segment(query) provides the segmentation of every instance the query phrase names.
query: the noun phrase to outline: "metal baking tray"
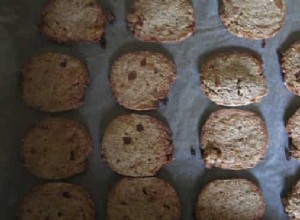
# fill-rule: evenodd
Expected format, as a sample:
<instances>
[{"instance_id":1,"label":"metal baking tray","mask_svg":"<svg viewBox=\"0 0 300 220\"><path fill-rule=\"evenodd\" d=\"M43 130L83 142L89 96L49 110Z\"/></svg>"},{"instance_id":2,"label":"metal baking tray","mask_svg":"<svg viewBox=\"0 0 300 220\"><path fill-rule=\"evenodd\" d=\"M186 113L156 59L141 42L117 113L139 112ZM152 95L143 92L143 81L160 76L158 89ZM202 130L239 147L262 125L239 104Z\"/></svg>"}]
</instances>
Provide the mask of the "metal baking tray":
<instances>
[{"instance_id":1,"label":"metal baking tray","mask_svg":"<svg viewBox=\"0 0 300 220\"><path fill-rule=\"evenodd\" d=\"M0 111L0 179L0 220L15 219L20 198L31 188L46 181L34 177L22 167L20 157L20 141L26 130L47 115L26 106L22 100L20 90L20 69L23 63L32 56L48 51L61 52L77 56L88 65L91 82L86 92L85 104L77 110L58 114L54 114L79 120L88 127L92 136L94 149L89 159L88 170L83 174L63 181L80 184L88 190L94 199L97 210L97 219L105 219L107 198L109 190L121 177L109 169L102 161L100 153L102 136L105 128L109 121L118 115L131 112L117 105L112 95L108 81L110 66L115 58L127 51L147 49L163 52L177 64L177 79L169 94L168 101L160 106L159 110L142 113L153 115L168 122L172 131L175 148L175 160L161 169L158 176L174 186L180 198L182 209L181 220L194 220L193 212L199 190L210 180L224 178L247 178L257 183L261 188L266 204L265 220L287 220L281 202L281 196L289 190L300 177L300 165L295 159L286 160L288 141L284 126L286 121L300 105L300 98L287 91L283 83L277 51L282 51L296 40L300 40L300 0L287 0L287 16L283 29L273 38L267 40L264 48L262 41L239 38L227 32L219 18L219 0L192 0L196 12L197 26L195 34L183 42L166 44L154 43L144 43L136 40L128 29L125 20L130 2L122 0L102 0L101 4L105 10L112 11L116 17L115 24L107 26L106 39L106 48L102 48L100 43L86 43L69 45L52 42L41 35L38 29L40 13L47 0L0 0ZM199 150L199 130L211 112L224 107L213 104L201 91L199 85L199 68L204 57L213 52L234 49L249 49L260 55L264 61L264 68L268 82L269 94L259 103L240 108L249 109L260 114L266 122L269 135L269 149L264 161L252 170L236 171L205 168Z\"/></svg>"}]
</instances>

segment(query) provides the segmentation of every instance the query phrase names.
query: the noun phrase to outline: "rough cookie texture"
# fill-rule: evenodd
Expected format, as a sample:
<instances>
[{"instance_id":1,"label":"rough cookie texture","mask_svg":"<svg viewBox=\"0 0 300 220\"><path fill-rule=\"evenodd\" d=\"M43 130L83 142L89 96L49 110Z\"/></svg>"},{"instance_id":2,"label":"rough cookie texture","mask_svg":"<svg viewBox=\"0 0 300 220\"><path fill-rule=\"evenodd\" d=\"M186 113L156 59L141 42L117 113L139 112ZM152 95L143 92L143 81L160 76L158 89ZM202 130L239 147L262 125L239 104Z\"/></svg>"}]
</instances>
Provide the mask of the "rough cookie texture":
<instances>
[{"instance_id":1,"label":"rough cookie texture","mask_svg":"<svg viewBox=\"0 0 300 220\"><path fill-rule=\"evenodd\" d=\"M200 139L201 145L202 156L207 167L213 167L213 166L225 169L229 169L238 170L251 168L253 167L264 158L268 145L268 136L266 126L262 119L256 114L250 111L233 109L224 109L212 113L209 118L203 126Z\"/></svg>"},{"instance_id":2,"label":"rough cookie texture","mask_svg":"<svg viewBox=\"0 0 300 220\"><path fill-rule=\"evenodd\" d=\"M198 197L198 202L196 206L196 220L201 220L262 220L265 210L265 205L260 189L256 185L249 181L244 179L229 179L225 180L216 180L211 182L203 188Z\"/></svg>"},{"instance_id":3,"label":"rough cookie texture","mask_svg":"<svg viewBox=\"0 0 300 220\"><path fill-rule=\"evenodd\" d=\"M88 71L84 64L75 58L67 55L56 53L45 53L34 58L24 66L22 71L23 77L23 85L22 83L23 97L24 101L30 106L46 112L59 112L74 109L78 107L83 103L84 95L84 91L89 82Z\"/></svg>"},{"instance_id":4,"label":"rough cookie texture","mask_svg":"<svg viewBox=\"0 0 300 220\"><path fill-rule=\"evenodd\" d=\"M50 183L41 185L34 188L24 197L20 206L18 214L19 220L86 220L95 220L95 211L94 204L90 196L86 190L80 186L72 184L64 183Z\"/></svg>"},{"instance_id":5,"label":"rough cookie texture","mask_svg":"<svg viewBox=\"0 0 300 220\"><path fill-rule=\"evenodd\" d=\"M83 172L86 168L87 159L92 150L92 143L89 135L85 128L80 124L73 120L61 118L51 118L47 118L41 121L31 129L27 133L23 139L21 151L24 165L30 172L39 177L49 179L58 179L70 177Z\"/></svg>"},{"instance_id":6,"label":"rough cookie texture","mask_svg":"<svg viewBox=\"0 0 300 220\"><path fill-rule=\"evenodd\" d=\"M44 34L55 41L67 43L76 42L87 42L100 41L105 31L105 17L103 12L100 6L96 0L49 0L42 14L42 20L41 29Z\"/></svg>"},{"instance_id":7,"label":"rough cookie texture","mask_svg":"<svg viewBox=\"0 0 300 220\"><path fill-rule=\"evenodd\" d=\"M207 59L202 66L201 71L201 87L204 93L214 102L219 105L232 106L238 106L245 105L261 101L261 100L268 92L266 79L263 72L263 64L261 59L249 52L225 52L223 53L219 53L212 56Z\"/></svg>"},{"instance_id":8,"label":"rough cookie texture","mask_svg":"<svg viewBox=\"0 0 300 220\"><path fill-rule=\"evenodd\" d=\"M166 181L153 177L151 178L126 178L121 180L112 190L109 195L107 213L108 217L107 220L155 220L159 219L166 220L180 220L180 203L175 191Z\"/></svg>"},{"instance_id":9,"label":"rough cookie texture","mask_svg":"<svg viewBox=\"0 0 300 220\"><path fill-rule=\"evenodd\" d=\"M162 42L174 42L182 40L190 36L194 32L195 28L195 16L193 8L190 3L186 0L134 0L133 5L129 14L127 18L128 24L130 28L133 32L135 37L143 41Z\"/></svg>"},{"instance_id":10,"label":"rough cookie texture","mask_svg":"<svg viewBox=\"0 0 300 220\"><path fill-rule=\"evenodd\" d=\"M285 86L287 87L287 89L294 93L296 95L300 96L300 41L291 45L289 49L283 53L282 60L282 69Z\"/></svg>"},{"instance_id":11,"label":"rough cookie texture","mask_svg":"<svg viewBox=\"0 0 300 220\"><path fill-rule=\"evenodd\" d=\"M130 114L116 117L108 126L105 131L102 142L102 154L103 158L114 171L125 176L132 176L136 177L143 176L152 176L156 174L160 168L171 160L173 156L173 147L169 128L157 119L146 115Z\"/></svg>"},{"instance_id":12,"label":"rough cookie texture","mask_svg":"<svg viewBox=\"0 0 300 220\"><path fill-rule=\"evenodd\" d=\"M300 109L298 109L295 113L288 121L286 127L288 134L291 139L290 151L289 151L292 157L293 157L299 161L300 161Z\"/></svg>"},{"instance_id":13,"label":"rough cookie texture","mask_svg":"<svg viewBox=\"0 0 300 220\"><path fill-rule=\"evenodd\" d=\"M255 39L263 39L272 37L278 33L282 27L284 23L286 12L286 7L285 0L225 0L221 0L221 7L220 11L222 20L226 28L232 33L240 37Z\"/></svg>"},{"instance_id":14,"label":"rough cookie texture","mask_svg":"<svg viewBox=\"0 0 300 220\"><path fill-rule=\"evenodd\" d=\"M283 203L286 213L288 214L289 220L300 220L300 205L299 207L300 201L300 181L298 181L294 187L293 187L291 192L284 198L283 199Z\"/></svg>"},{"instance_id":15,"label":"rough cookie texture","mask_svg":"<svg viewBox=\"0 0 300 220\"><path fill-rule=\"evenodd\" d=\"M148 51L139 51L128 53L123 55L113 64L110 75L110 82L113 93L119 103L127 108L135 110L149 110L158 108L159 104L159 101L165 99L167 96L170 88L174 83L176 75L176 71L174 63L162 54Z\"/></svg>"}]
</instances>

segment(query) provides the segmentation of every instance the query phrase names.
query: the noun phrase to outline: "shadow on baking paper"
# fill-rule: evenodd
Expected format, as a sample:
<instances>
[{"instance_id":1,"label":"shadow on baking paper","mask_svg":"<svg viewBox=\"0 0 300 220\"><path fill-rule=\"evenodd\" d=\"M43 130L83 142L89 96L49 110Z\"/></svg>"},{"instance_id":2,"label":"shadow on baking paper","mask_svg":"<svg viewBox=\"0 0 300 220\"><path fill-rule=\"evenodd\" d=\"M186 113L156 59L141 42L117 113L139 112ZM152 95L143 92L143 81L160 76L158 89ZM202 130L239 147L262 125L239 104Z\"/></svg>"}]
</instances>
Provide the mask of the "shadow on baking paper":
<instances>
[{"instance_id":1,"label":"shadow on baking paper","mask_svg":"<svg viewBox=\"0 0 300 220\"><path fill-rule=\"evenodd\" d=\"M298 166L296 173L286 177L285 178L283 181L283 188L281 194L281 198L284 198L290 191L291 193L292 188L295 186L298 181L300 181L300 167Z\"/></svg>"},{"instance_id":2,"label":"shadow on baking paper","mask_svg":"<svg viewBox=\"0 0 300 220\"><path fill-rule=\"evenodd\" d=\"M285 123L286 124L289 119L290 118L294 115L297 110L300 109L300 97L298 96L294 96L290 101L285 110L284 118L283 119Z\"/></svg>"}]
</instances>

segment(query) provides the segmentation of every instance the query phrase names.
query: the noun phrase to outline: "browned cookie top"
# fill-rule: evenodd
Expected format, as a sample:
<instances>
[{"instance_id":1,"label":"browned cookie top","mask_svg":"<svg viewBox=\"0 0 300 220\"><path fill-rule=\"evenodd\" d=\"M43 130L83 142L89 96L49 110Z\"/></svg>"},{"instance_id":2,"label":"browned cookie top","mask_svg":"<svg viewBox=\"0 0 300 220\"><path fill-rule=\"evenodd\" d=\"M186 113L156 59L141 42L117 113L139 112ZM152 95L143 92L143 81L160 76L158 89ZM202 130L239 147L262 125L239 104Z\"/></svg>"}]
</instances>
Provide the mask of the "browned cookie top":
<instances>
[{"instance_id":1,"label":"browned cookie top","mask_svg":"<svg viewBox=\"0 0 300 220\"><path fill-rule=\"evenodd\" d=\"M57 53L46 53L35 57L23 67L22 73L23 75L23 100L30 106L48 112L59 112L74 109L81 105L83 103L84 95L84 91L89 82L89 79L87 69L84 64L77 59L71 56Z\"/></svg>"},{"instance_id":2,"label":"browned cookie top","mask_svg":"<svg viewBox=\"0 0 300 220\"><path fill-rule=\"evenodd\" d=\"M129 14L127 18L129 27L133 32L135 37L143 41L162 42L174 42L182 40L188 37L194 32L195 28L195 16L193 8L190 3L186 0L134 0L133 5Z\"/></svg>"},{"instance_id":3,"label":"browned cookie top","mask_svg":"<svg viewBox=\"0 0 300 220\"><path fill-rule=\"evenodd\" d=\"M180 220L180 203L175 191L168 183L163 180L154 177L152 178L126 178L121 180L112 190L109 195L108 201L107 212L107 220L155 220L159 219L168 220Z\"/></svg>"},{"instance_id":4,"label":"browned cookie top","mask_svg":"<svg viewBox=\"0 0 300 220\"><path fill-rule=\"evenodd\" d=\"M202 156L207 167L211 167L213 166L225 169L229 169L238 170L251 168L255 166L264 158L268 145L268 135L265 123L263 121L258 115L250 111L233 109L222 109L211 114L202 129L200 139L201 144Z\"/></svg>"},{"instance_id":5,"label":"browned cookie top","mask_svg":"<svg viewBox=\"0 0 300 220\"><path fill-rule=\"evenodd\" d=\"M265 210L265 204L260 189L256 185L249 181L244 179L229 179L225 180L216 180L211 182L203 188L198 197L198 201L196 207L196 220L201 220L262 220Z\"/></svg>"},{"instance_id":6,"label":"browned cookie top","mask_svg":"<svg viewBox=\"0 0 300 220\"><path fill-rule=\"evenodd\" d=\"M27 133L23 139L22 144L22 156L24 165L30 172L39 177L49 179L58 179L70 177L83 172L86 168L87 159L92 150L92 143L89 135L86 129L79 123L73 120L62 118L46 118L38 123L31 129Z\"/></svg>"},{"instance_id":7,"label":"browned cookie top","mask_svg":"<svg viewBox=\"0 0 300 220\"><path fill-rule=\"evenodd\" d=\"M161 167L172 159L172 155L173 147L169 128L161 122L154 118L146 115L130 114L117 117L109 124L105 131L102 142L102 152L103 158L114 171L120 174L128 176L152 176L156 174Z\"/></svg>"},{"instance_id":8,"label":"browned cookie top","mask_svg":"<svg viewBox=\"0 0 300 220\"><path fill-rule=\"evenodd\" d=\"M298 109L295 113L288 121L286 127L286 129L291 140L290 150L291 156L300 161L300 109Z\"/></svg>"},{"instance_id":9,"label":"browned cookie top","mask_svg":"<svg viewBox=\"0 0 300 220\"><path fill-rule=\"evenodd\" d=\"M41 185L34 188L30 191L28 193L23 199L18 212L19 220L95 220L95 211L94 204L89 194L85 190L85 189L77 185L65 183L50 183Z\"/></svg>"},{"instance_id":10,"label":"browned cookie top","mask_svg":"<svg viewBox=\"0 0 300 220\"><path fill-rule=\"evenodd\" d=\"M290 46L283 54L282 57L282 69L284 82L287 89L294 93L296 95L300 96L300 41L299 41Z\"/></svg>"},{"instance_id":11,"label":"browned cookie top","mask_svg":"<svg viewBox=\"0 0 300 220\"><path fill-rule=\"evenodd\" d=\"M238 36L247 38L258 39L270 38L279 32L283 25L286 13L286 7L285 0L221 0L221 18L226 28L232 33Z\"/></svg>"},{"instance_id":12,"label":"browned cookie top","mask_svg":"<svg viewBox=\"0 0 300 220\"><path fill-rule=\"evenodd\" d=\"M261 100L268 92L266 79L263 70L263 61L251 52L239 52L235 51L233 52L227 52L214 54L210 57L202 64L200 76L201 78L201 87L204 93L214 102L219 105L232 106L238 106L245 105L261 101Z\"/></svg>"},{"instance_id":13,"label":"browned cookie top","mask_svg":"<svg viewBox=\"0 0 300 220\"><path fill-rule=\"evenodd\" d=\"M283 204L286 212L290 220L300 220L300 211L299 207L300 201L300 181L298 181L294 187L293 187L291 192L285 197L283 199Z\"/></svg>"},{"instance_id":14,"label":"browned cookie top","mask_svg":"<svg viewBox=\"0 0 300 220\"><path fill-rule=\"evenodd\" d=\"M44 34L55 41L67 43L74 42L86 42L99 41L102 37L104 33L105 29L105 19L104 14L97 0L49 0L43 12L42 16L42 20L41 29Z\"/></svg>"},{"instance_id":15,"label":"browned cookie top","mask_svg":"<svg viewBox=\"0 0 300 220\"><path fill-rule=\"evenodd\" d=\"M134 110L147 110L156 109L159 105L159 101L165 99L167 96L170 88L175 80L176 74L175 66L171 60L159 53L147 51L138 51L136 52L131 52L123 55L113 64L110 75L110 82L112 90L118 102L125 107Z\"/></svg>"}]
</instances>

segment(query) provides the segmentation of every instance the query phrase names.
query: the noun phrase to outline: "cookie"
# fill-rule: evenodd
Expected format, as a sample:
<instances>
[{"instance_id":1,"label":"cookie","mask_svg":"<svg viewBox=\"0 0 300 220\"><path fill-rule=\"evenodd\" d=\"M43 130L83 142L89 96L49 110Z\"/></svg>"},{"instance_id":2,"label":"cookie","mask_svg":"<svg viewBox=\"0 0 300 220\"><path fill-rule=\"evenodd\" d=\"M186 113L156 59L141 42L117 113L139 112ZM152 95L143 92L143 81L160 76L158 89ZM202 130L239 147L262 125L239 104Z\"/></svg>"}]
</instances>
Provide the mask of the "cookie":
<instances>
[{"instance_id":1,"label":"cookie","mask_svg":"<svg viewBox=\"0 0 300 220\"><path fill-rule=\"evenodd\" d=\"M286 213L288 214L289 220L300 220L300 206L299 208L300 200L300 181L298 181L291 191L287 196L283 198L283 205Z\"/></svg>"},{"instance_id":2,"label":"cookie","mask_svg":"<svg viewBox=\"0 0 300 220\"><path fill-rule=\"evenodd\" d=\"M281 63L283 75L283 78L286 88L293 93L298 96L300 96L300 40L289 47L282 55L282 59Z\"/></svg>"},{"instance_id":3,"label":"cookie","mask_svg":"<svg viewBox=\"0 0 300 220\"><path fill-rule=\"evenodd\" d=\"M19 220L52 220L56 219L69 220L95 220L95 209L94 204L90 196L86 190L80 186L72 184L64 183L50 183L38 186L27 193L23 199L19 208L18 217Z\"/></svg>"},{"instance_id":4,"label":"cookie","mask_svg":"<svg viewBox=\"0 0 300 220\"><path fill-rule=\"evenodd\" d=\"M267 82L263 70L263 61L251 52L234 52L230 52L218 53L210 57L202 64L200 77L201 79L201 89L208 97L212 101L219 105L230 106L240 106L258 102L268 93Z\"/></svg>"},{"instance_id":5,"label":"cookie","mask_svg":"<svg viewBox=\"0 0 300 220\"><path fill-rule=\"evenodd\" d=\"M177 42L182 40L190 36L195 30L195 15L194 10L191 4L186 0L134 0L131 10L127 17L128 24L129 28L133 31L134 36L140 40L150 42Z\"/></svg>"},{"instance_id":6,"label":"cookie","mask_svg":"<svg viewBox=\"0 0 300 220\"><path fill-rule=\"evenodd\" d=\"M23 98L27 105L45 112L60 112L74 109L82 105L84 98L84 92L89 82L88 72L86 66L76 58L71 56L57 53L46 53L35 57L24 66L22 71L23 79L22 89L23 91Z\"/></svg>"},{"instance_id":7,"label":"cookie","mask_svg":"<svg viewBox=\"0 0 300 220\"><path fill-rule=\"evenodd\" d=\"M68 43L77 42L91 42L100 41L105 31L105 18L104 13L100 6L96 0L49 0L42 14L42 22L40 27L43 34L52 39L58 42Z\"/></svg>"},{"instance_id":8,"label":"cookie","mask_svg":"<svg viewBox=\"0 0 300 220\"><path fill-rule=\"evenodd\" d=\"M201 150L203 159L207 167L219 167L219 168L236 170L247 169L255 167L264 157L268 147L268 137L266 125L260 117L255 113L246 110L230 109L222 109L211 114L202 128L200 139Z\"/></svg>"},{"instance_id":9,"label":"cookie","mask_svg":"<svg viewBox=\"0 0 300 220\"><path fill-rule=\"evenodd\" d=\"M92 143L89 135L87 131L82 125L75 121L70 119L49 117L41 121L28 131L22 141L21 153L25 167L33 174L40 178L53 179L60 179L70 177L83 172L86 168L87 163L87 159L92 150Z\"/></svg>"},{"instance_id":10,"label":"cookie","mask_svg":"<svg viewBox=\"0 0 300 220\"><path fill-rule=\"evenodd\" d=\"M283 26L286 14L286 7L285 0L254 0L250 1L230 0L221 0L220 12L221 14L221 19L228 31L237 36L246 38L255 39L264 39L272 37L278 33Z\"/></svg>"},{"instance_id":11,"label":"cookie","mask_svg":"<svg viewBox=\"0 0 300 220\"><path fill-rule=\"evenodd\" d=\"M174 63L162 54L148 51L139 51L135 52L131 52L123 55L116 61L114 63L111 69L110 78L110 82L113 93L117 100L117 102L127 108L134 110L150 110L158 108L160 101L167 98L168 93L175 80L176 75L176 71Z\"/></svg>"},{"instance_id":12,"label":"cookie","mask_svg":"<svg viewBox=\"0 0 300 220\"><path fill-rule=\"evenodd\" d=\"M107 220L154 220L158 219L169 220L180 220L180 203L175 191L172 186L165 181L154 177L149 178L124 178L113 188L109 195L107 210Z\"/></svg>"},{"instance_id":13,"label":"cookie","mask_svg":"<svg viewBox=\"0 0 300 220\"><path fill-rule=\"evenodd\" d=\"M299 161L300 161L300 109L298 109L294 114L288 121L286 127L289 137L291 140L290 149L289 151L290 155Z\"/></svg>"},{"instance_id":14,"label":"cookie","mask_svg":"<svg viewBox=\"0 0 300 220\"><path fill-rule=\"evenodd\" d=\"M164 124L160 121L152 117L145 115L129 114L120 116L112 120L105 131L102 142L102 155L103 159L110 166L112 170L120 174L127 176L139 177L144 176L152 176L156 174L160 168L171 160L173 156L173 145L171 139L170 131L167 125Z\"/></svg>"},{"instance_id":15,"label":"cookie","mask_svg":"<svg viewBox=\"0 0 300 220\"><path fill-rule=\"evenodd\" d=\"M265 205L260 189L256 185L249 181L245 179L228 179L226 180L216 180L211 182L203 188L198 197L198 202L196 206L196 219L199 220L255 220L262 220L265 210Z\"/></svg>"}]
</instances>

